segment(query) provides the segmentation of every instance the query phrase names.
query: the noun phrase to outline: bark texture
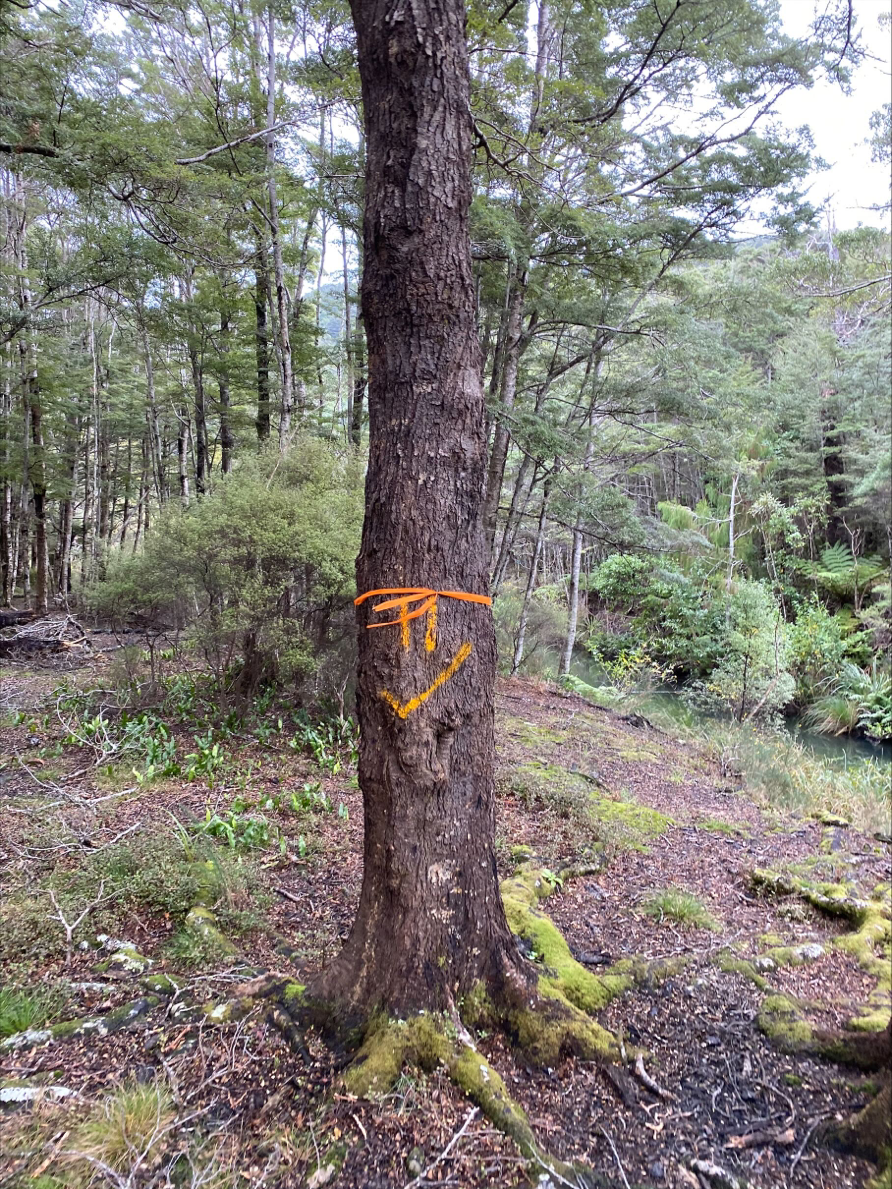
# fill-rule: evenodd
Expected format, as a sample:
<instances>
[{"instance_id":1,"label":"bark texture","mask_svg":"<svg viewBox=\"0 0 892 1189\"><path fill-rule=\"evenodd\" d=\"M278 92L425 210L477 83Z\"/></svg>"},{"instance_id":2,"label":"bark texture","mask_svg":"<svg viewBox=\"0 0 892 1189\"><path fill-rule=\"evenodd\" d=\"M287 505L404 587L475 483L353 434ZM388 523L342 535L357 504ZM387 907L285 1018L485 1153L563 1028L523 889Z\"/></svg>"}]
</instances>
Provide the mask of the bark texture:
<instances>
[{"instance_id":1,"label":"bark texture","mask_svg":"<svg viewBox=\"0 0 892 1189\"><path fill-rule=\"evenodd\" d=\"M461 0L428 0L424 5L405 5L399 0L353 0L366 121L367 157L362 304L368 347L370 451L363 536L357 567L358 591L410 586L488 594L487 554L481 516L486 480L484 409L469 243L471 125L464 8ZM526 982L499 894L494 848L493 704L496 652L490 607L443 597L437 607L436 646L428 650L426 616L408 624L408 646L399 626L366 631L366 625L395 612L373 613L374 598L359 605L358 715L361 727L360 778L365 810L364 879L358 915L346 947L314 988L365 1013L375 1007L448 1009L481 978L495 991ZM450 672L424 701L403 715L393 707L417 698Z\"/></svg>"}]
</instances>

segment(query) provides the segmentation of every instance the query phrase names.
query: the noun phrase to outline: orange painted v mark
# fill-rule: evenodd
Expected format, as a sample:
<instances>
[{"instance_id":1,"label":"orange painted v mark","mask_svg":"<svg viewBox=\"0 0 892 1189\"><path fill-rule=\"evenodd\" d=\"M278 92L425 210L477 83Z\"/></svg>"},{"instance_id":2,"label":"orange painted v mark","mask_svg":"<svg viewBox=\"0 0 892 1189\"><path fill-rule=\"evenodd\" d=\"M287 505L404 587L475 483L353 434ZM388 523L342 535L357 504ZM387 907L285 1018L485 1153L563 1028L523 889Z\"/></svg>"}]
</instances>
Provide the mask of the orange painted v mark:
<instances>
[{"instance_id":1,"label":"orange painted v mark","mask_svg":"<svg viewBox=\"0 0 892 1189\"><path fill-rule=\"evenodd\" d=\"M411 713L419 708L435 691L452 678L471 653L472 647L471 642L466 642L461 647L452 662L443 670L426 690L405 703L400 702L393 694L386 690L381 690L381 696L400 718L405 720Z\"/></svg>"}]
</instances>

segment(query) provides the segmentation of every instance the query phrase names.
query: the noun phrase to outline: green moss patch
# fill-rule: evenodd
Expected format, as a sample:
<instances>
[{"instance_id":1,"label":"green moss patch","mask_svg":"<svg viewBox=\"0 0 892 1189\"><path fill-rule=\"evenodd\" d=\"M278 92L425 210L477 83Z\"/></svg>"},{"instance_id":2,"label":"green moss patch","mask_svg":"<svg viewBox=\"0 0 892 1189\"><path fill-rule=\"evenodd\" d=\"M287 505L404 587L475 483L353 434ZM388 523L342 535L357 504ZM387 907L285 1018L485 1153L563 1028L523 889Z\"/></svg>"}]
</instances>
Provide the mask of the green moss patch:
<instances>
[{"instance_id":1,"label":"green moss patch","mask_svg":"<svg viewBox=\"0 0 892 1189\"><path fill-rule=\"evenodd\" d=\"M717 960L717 966L722 972L739 974L751 981L760 990L768 989L768 982L762 975L758 973L752 963L746 960L738 958L729 951L722 951Z\"/></svg>"},{"instance_id":2,"label":"green moss patch","mask_svg":"<svg viewBox=\"0 0 892 1189\"><path fill-rule=\"evenodd\" d=\"M502 883L501 888L507 919L512 932L530 947L534 959L542 964L544 972L540 979L540 993L549 998L563 998L582 1012L589 1013L599 1010L632 985L633 979L626 969L611 969L598 977L575 960L562 934L546 915L537 909L537 905L554 890L554 883L534 869L527 868Z\"/></svg>"},{"instance_id":3,"label":"green moss patch","mask_svg":"<svg viewBox=\"0 0 892 1189\"><path fill-rule=\"evenodd\" d=\"M787 1052L796 1052L808 1046L813 1038L812 1028L800 1015L794 1003L784 995L769 995L763 1000L758 1018L758 1027L778 1047Z\"/></svg>"}]
</instances>

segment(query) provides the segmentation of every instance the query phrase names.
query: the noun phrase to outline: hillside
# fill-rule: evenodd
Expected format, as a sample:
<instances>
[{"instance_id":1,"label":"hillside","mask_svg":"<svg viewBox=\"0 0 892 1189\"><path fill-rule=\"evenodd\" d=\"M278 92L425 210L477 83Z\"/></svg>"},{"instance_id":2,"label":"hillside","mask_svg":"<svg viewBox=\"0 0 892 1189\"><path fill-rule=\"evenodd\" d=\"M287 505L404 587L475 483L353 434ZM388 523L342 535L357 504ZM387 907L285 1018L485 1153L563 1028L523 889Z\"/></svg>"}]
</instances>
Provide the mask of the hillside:
<instances>
[{"instance_id":1,"label":"hillside","mask_svg":"<svg viewBox=\"0 0 892 1189\"><path fill-rule=\"evenodd\" d=\"M18 668L6 676L1 780L4 893L0 919L4 1186L154 1185L387 1186L446 1184L464 1187L570 1183L534 1167L440 1070L407 1066L393 1091L366 1101L344 1091L346 1053L308 1032L296 1056L260 999L236 1019L220 1007L262 970L300 977L330 959L349 930L361 883L362 812L348 732L289 718L268 700L242 719L221 714L209 729L198 683L182 680L142 728L102 707L102 695L61 694L55 673ZM607 992L595 1018L619 1040L628 1062L605 1065L567 1058L554 1068L535 1068L482 1028L474 1042L529 1118L538 1142L554 1156L590 1169L590 1184L694 1186L703 1160L752 1186L865 1186L874 1166L818 1145L823 1129L871 1100L873 1079L818 1055L821 1030L885 1026L889 998L889 846L837 819L787 815L753 800L740 778L694 744L674 740L633 714L628 719L538 683L512 679L498 687L498 851L510 921L525 934L517 941L547 974L568 958L547 922L558 925L573 955ZM536 886L531 915L516 907L531 879ZM164 757L179 757L179 774L164 776ZM81 688L97 684L95 673L77 673ZM705 1183L731 1186L714 1169Z\"/></svg>"}]
</instances>

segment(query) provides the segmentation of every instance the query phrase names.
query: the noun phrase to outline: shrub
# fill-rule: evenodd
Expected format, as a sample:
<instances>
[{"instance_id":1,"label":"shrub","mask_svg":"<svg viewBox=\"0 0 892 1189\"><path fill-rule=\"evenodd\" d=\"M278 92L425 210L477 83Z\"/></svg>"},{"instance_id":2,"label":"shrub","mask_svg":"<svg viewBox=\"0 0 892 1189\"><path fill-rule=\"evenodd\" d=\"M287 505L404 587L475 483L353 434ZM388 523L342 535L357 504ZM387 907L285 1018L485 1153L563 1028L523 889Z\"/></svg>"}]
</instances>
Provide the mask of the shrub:
<instances>
[{"instance_id":1,"label":"shrub","mask_svg":"<svg viewBox=\"0 0 892 1189\"><path fill-rule=\"evenodd\" d=\"M719 705L729 710L740 720L756 713L768 713L786 706L794 696L795 682L787 667L788 644L787 629L771 590L762 583L741 581L728 600L726 624L722 639L722 655L710 676L706 689Z\"/></svg>"},{"instance_id":2,"label":"shrub","mask_svg":"<svg viewBox=\"0 0 892 1189\"><path fill-rule=\"evenodd\" d=\"M245 700L265 678L320 694L342 691L353 663L354 631L351 601L362 514L362 468L355 456L308 437L298 440L286 455L265 453L242 464L234 474L220 478L212 491L185 509L168 507L139 554L111 556L106 577L87 593L88 606L100 617L116 624L134 623L177 640L182 633L212 671L221 690Z\"/></svg>"},{"instance_id":3,"label":"shrub","mask_svg":"<svg viewBox=\"0 0 892 1189\"><path fill-rule=\"evenodd\" d=\"M875 660L870 670L863 670L851 661L842 661L839 676L830 681L828 692L816 701L805 716L807 723L819 732L836 735L860 730L870 737L880 740L892 739L892 674L881 672Z\"/></svg>"},{"instance_id":4,"label":"shrub","mask_svg":"<svg viewBox=\"0 0 892 1189\"><path fill-rule=\"evenodd\" d=\"M837 672L846 650L845 633L839 617L830 614L823 604L814 597L801 607L794 623L790 628L788 637L790 668L796 680L796 697L800 705L807 705L818 696L820 685Z\"/></svg>"},{"instance_id":5,"label":"shrub","mask_svg":"<svg viewBox=\"0 0 892 1189\"><path fill-rule=\"evenodd\" d=\"M603 561L592 574L589 584L589 589L595 592L610 606L621 607L630 613L637 609L642 599L649 589L653 567L652 561L635 555L618 553L612 555Z\"/></svg>"}]
</instances>

